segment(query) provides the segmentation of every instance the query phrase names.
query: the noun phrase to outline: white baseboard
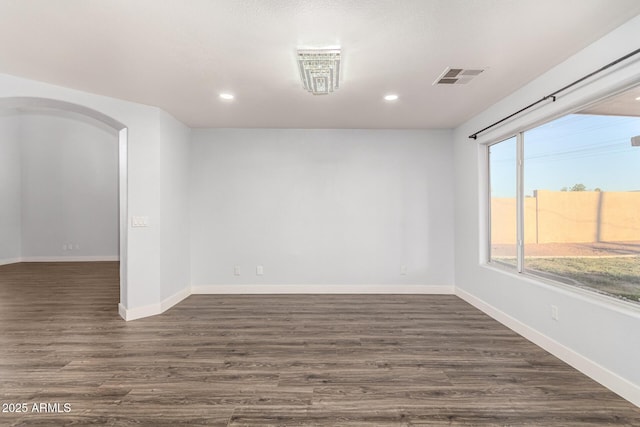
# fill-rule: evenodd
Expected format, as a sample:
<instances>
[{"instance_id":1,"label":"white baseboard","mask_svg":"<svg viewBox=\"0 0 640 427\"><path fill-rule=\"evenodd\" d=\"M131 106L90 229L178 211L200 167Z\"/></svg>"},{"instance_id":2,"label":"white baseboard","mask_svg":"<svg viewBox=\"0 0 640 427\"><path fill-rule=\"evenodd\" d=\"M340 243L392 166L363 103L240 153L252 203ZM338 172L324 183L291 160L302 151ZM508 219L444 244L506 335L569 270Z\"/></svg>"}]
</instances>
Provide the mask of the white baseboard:
<instances>
[{"instance_id":1,"label":"white baseboard","mask_svg":"<svg viewBox=\"0 0 640 427\"><path fill-rule=\"evenodd\" d=\"M640 386L631 382L593 361L523 323L471 294L456 287L455 294L459 297L522 336L565 362L635 405L640 407Z\"/></svg>"},{"instance_id":2,"label":"white baseboard","mask_svg":"<svg viewBox=\"0 0 640 427\"><path fill-rule=\"evenodd\" d=\"M125 320L129 321L160 314L172 307L192 294L442 294L453 295L455 288L451 286L405 285L276 285L252 284L250 285L202 285L184 289L158 303L126 309L122 304L118 305L119 314Z\"/></svg>"},{"instance_id":3,"label":"white baseboard","mask_svg":"<svg viewBox=\"0 0 640 427\"><path fill-rule=\"evenodd\" d=\"M191 291L192 294L444 294L453 295L455 290L454 286L442 285L437 285L433 286L427 285L400 284L392 285L387 284L377 285L349 284L336 285L315 284L218 284L214 285L202 285L192 286Z\"/></svg>"},{"instance_id":4,"label":"white baseboard","mask_svg":"<svg viewBox=\"0 0 640 427\"><path fill-rule=\"evenodd\" d=\"M187 287L157 303L139 307L135 307L127 309L120 302L118 305L118 310L120 315L124 320L129 321L160 314L172 307L191 295L190 289Z\"/></svg>"},{"instance_id":5,"label":"white baseboard","mask_svg":"<svg viewBox=\"0 0 640 427\"><path fill-rule=\"evenodd\" d=\"M25 257L21 257L18 262L90 262L113 261L119 261L119 255L106 255L104 256L45 256Z\"/></svg>"},{"instance_id":6,"label":"white baseboard","mask_svg":"<svg viewBox=\"0 0 640 427\"><path fill-rule=\"evenodd\" d=\"M165 311L177 304L191 295L190 289L188 286L183 289L177 292L161 301L160 306L161 312Z\"/></svg>"},{"instance_id":7,"label":"white baseboard","mask_svg":"<svg viewBox=\"0 0 640 427\"><path fill-rule=\"evenodd\" d=\"M7 258L5 259L0 259L0 265L5 265L17 263L21 262L21 258Z\"/></svg>"}]
</instances>

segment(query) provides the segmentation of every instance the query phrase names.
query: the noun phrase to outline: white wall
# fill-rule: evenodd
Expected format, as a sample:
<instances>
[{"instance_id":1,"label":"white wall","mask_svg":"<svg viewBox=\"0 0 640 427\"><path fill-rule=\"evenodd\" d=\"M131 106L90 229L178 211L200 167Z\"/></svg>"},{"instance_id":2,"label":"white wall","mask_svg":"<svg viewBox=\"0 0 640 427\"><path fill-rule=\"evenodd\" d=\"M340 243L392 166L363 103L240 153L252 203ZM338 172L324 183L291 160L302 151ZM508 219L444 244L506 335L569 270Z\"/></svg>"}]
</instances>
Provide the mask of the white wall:
<instances>
[{"instance_id":1,"label":"white wall","mask_svg":"<svg viewBox=\"0 0 640 427\"><path fill-rule=\"evenodd\" d=\"M477 142L468 139L468 135L620 57L636 49L640 34L640 16L629 22L457 129L454 136L455 142L456 201L455 214L456 225L455 268L457 292L516 330L640 406L640 333L640 310L626 307L599 296L592 296L490 268L482 264L486 254L486 187L483 183L486 162L483 144L510 136L518 129L530 127L591 101L616 88L621 88L640 79L640 61L636 58L579 88L559 97L557 102L550 103L480 137ZM551 304L559 307L560 321L551 320Z\"/></svg>"},{"instance_id":2,"label":"white wall","mask_svg":"<svg viewBox=\"0 0 640 427\"><path fill-rule=\"evenodd\" d=\"M20 195L21 181L20 158L19 129L19 123L17 115L1 115L0 120L0 265L19 261L21 254L21 204Z\"/></svg>"},{"instance_id":3,"label":"white wall","mask_svg":"<svg viewBox=\"0 0 640 427\"><path fill-rule=\"evenodd\" d=\"M174 299L178 300L188 296L190 284L189 197L189 143L190 129L162 110L159 115L161 135L160 148L160 167L162 171L160 185L162 189L160 196L161 218L160 254L161 280L161 300Z\"/></svg>"},{"instance_id":4,"label":"white wall","mask_svg":"<svg viewBox=\"0 0 640 427\"><path fill-rule=\"evenodd\" d=\"M109 260L117 259L119 227L118 222L118 140L116 131L60 114L29 113L18 116L20 123L21 170L22 238L22 259L27 260L71 258Z\"/></svg>"},{"instance_id":5,"label":"white wall","mask_svg":"<svg viewBox=\"0 0 640 427\"><path fill-rule=\"evenodd\" d=\"M449 286L453 285L453 186L451 132L444 131L219 129L221 130L193 130L191 148L191 273L193 286L222 285L222 289L233 291L234 286L252 284L259 286L245 289L252 292L268 289L272 291L377 290L389 291L406 289L406 285L428 286L432 285ZM264 276L256 276L256 265L264 265ZM407 275L401 275L401 265L407 266ZM234 275L234 266L240 266L240 276ZM366 285L359 288L349 285Z\"/></svg>"}]
</instances>

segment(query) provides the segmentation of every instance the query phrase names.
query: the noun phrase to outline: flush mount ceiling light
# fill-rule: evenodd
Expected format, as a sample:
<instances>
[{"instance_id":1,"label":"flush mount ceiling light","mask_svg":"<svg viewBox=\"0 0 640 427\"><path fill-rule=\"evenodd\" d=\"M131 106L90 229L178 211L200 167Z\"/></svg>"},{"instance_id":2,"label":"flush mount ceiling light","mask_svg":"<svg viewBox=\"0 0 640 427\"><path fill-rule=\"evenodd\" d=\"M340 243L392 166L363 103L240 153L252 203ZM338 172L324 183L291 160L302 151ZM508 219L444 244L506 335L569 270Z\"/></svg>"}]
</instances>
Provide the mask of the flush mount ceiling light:
<instances>
[{"instance_id":1,"label":"flush mount ceiling light","mask_svg":"<svg viewBox=\"0 0 640 427\"><path fill-rule=\"evenodd\" d=\"M339 88L340 63L341 59L341 51L338 47L334 49L298 49L297 54L297 58L300 74L304 88L315 95L325 95Z\"/></svg>"},{"instance_id":2,"label":"flush mount ceiling light","mask_svg":"<svg viewBox=\"0 0 640 427\"><path fill-rule=\"evenodd\" d=\"M220 93L219 96L221 99L226 100L232 100L234 99L234 95L229 93Z\"/></svg>"},{"instance_id":3,"label":"flush mount ceiling light","mask_svg":"<svg viewBox=\"0 0 640 427\"><path fill-rule=\"evenodd\" d=\"M398 95L394 94L391 94L384 96L384 98L387 101L394 101L398 99L399 98Z\"/></svg>"},{"instance_id":4,"label":"flush mount ceiling light","mask_svg":"<svg viewBox=\"0 0 640 427\"><path fill-rule=\"evenodd\" d=\"M455 84L467 84L474 78L481 74L485 70L481 69L467 69L447 67L444 71L436 80L433 84L434 85L444 84L448 85Z\"/></svg>"}]
</instances>

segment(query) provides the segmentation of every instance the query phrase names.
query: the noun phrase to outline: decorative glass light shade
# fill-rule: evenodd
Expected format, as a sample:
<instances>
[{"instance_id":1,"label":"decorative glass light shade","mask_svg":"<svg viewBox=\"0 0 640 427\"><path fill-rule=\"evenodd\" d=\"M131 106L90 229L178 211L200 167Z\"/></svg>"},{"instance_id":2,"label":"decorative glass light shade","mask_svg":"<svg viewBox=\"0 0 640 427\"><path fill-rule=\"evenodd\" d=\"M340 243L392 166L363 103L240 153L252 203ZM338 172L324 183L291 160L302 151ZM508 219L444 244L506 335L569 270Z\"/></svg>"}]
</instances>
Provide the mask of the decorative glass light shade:
<instances>
[{"instance_id":1,"label":"decorative glass light shade","mask_svg":"<svg viewBox=\"0 0 640 427\"><path fill-rule=\"evenodd\" d=\"M330 93L339 88L340 60L340 49L298 49L298 64L303 86L307 90L315 95L321 95Z\"/></svg>"}]
</instances>

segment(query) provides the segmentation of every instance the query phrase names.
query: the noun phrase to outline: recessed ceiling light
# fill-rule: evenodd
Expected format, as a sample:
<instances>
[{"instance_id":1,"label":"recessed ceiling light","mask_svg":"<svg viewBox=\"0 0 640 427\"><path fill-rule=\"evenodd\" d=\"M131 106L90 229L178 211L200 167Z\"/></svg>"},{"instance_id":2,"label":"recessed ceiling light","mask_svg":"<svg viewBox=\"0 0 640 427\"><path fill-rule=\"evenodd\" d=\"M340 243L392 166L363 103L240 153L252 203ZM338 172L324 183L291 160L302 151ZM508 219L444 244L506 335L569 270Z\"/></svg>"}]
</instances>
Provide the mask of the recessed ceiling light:
<instances>
[{"instance_id":1,"label":"recessed ceiling light","mask_svg":"<svg viewBox=\"0 0 640 427\"><path fill-rule=\"evenodd\" d=\"M229 93L222 93L218 96L222 99L225 100L233 100L235 96Z\"/></svg>"},{"instance_id":2,"label":"recessed ceiling light","mask_svg":"<svg viewBox=\"0 0 640 427\"><path fill-rule=\"evenodd\" d=\"M636 101L640 101L640 97L636 97L635 99Z\"/></svg>"},{"instance_id":3,"label":"recessed ceiling light","mask_svg":"<svg viewBox=\"0 0 640 427\"><path fill-rule=\"evenodd\" d=\"M384 98L387 101L394 101L398 99L399 98L398 95L394 94L391 94L384 96Z\"/></svg>"}]
</instances>

